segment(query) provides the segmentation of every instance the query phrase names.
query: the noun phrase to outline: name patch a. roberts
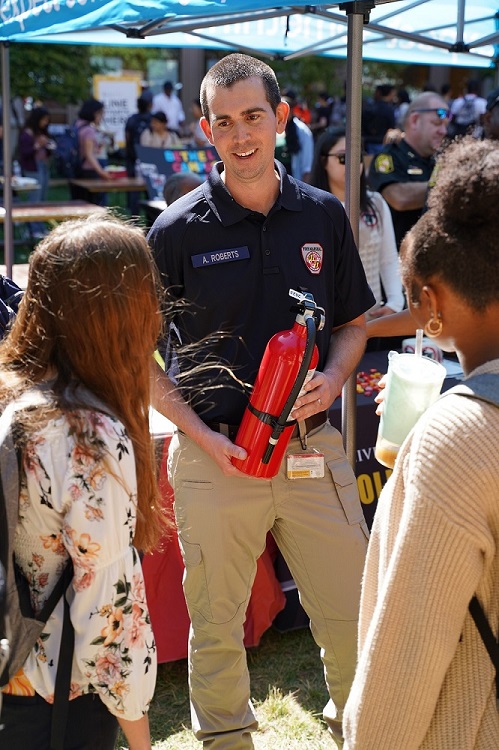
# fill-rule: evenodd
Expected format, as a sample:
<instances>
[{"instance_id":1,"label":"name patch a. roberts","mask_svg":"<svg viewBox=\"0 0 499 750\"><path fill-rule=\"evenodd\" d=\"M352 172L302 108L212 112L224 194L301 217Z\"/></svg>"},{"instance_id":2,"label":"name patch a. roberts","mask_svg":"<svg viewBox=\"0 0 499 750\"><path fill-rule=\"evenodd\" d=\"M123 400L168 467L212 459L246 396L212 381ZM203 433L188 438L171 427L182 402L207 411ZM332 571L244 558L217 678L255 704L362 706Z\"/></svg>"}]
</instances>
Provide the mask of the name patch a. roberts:
<instances>
[{"instance_id":1,"label":"name patch a. roberts","mask_svg":"<svg viewBox=\"0 0 499 750\"><path fill-rule=\"evenodd\" d=\"M237 261L250 258L248 246L243 246L241 247L211 251L191 256L192 264L195 268L222 263Z\"/></svg>"}]
</instances>

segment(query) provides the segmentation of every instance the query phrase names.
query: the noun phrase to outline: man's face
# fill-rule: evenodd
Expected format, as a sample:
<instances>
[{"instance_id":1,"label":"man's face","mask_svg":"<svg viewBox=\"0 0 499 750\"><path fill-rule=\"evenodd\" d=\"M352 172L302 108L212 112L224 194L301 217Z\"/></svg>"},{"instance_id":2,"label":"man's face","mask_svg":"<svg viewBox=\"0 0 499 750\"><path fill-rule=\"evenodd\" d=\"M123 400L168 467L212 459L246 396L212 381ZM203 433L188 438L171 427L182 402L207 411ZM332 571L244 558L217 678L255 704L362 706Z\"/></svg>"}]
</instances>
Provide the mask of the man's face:
<instances>
[{"instance_id":1,"label":"man's face","mask_svg":"<svg viewBox=\"0 0 499 750\"><path fill-rule=\"evenodd\" d=\"M210 87L207 92L209 120L202 118L200 122L204 133L217 151L224 165L225 181L229 191L234 183L246 185L257 182L263 177L274 176L274 155L276 135L285 131L289 105L281 100L275 114L267 98L262 80L256 76L237 82L230 87Z\"/></svg>"},{"instance_id":2,"label":"man's face","mask_svg":"<svg viewBox=\"0 0 499 750\"><path fill-rule=\"evenodd\" d=\"M408 131L406 135L409 144L414 147L419 154L424 157L430 156L438 150L446 134L449 121L448 117L442 118L437 112L443 110L447 111L447 105L441 100L438 99L429 103L425 109L431 110L421 112L415 111L411 113L408 119Z\"/></svg>"}]
</instances>

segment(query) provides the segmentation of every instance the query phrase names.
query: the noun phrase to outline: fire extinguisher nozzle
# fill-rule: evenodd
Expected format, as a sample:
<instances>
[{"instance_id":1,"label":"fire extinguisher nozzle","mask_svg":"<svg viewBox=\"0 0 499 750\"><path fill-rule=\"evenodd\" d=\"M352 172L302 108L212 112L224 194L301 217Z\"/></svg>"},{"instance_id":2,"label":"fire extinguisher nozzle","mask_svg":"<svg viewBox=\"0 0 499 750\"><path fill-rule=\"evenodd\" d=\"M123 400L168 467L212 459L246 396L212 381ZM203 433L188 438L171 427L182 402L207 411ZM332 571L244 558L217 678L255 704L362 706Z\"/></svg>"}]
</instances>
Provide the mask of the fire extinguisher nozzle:
<instances>
[{"instance_id":1,"label":"fire extinguisher nozzle","mask_svg":"<svg viewBox=\"0 0 499 750\"><path fill-rule=\"evenodd\" d=\"M270 461L275 445L276 444L272 444L269 440L269 443L265 451L262 461L263 464L268 464Z\"/></svg>"}]
</instances>

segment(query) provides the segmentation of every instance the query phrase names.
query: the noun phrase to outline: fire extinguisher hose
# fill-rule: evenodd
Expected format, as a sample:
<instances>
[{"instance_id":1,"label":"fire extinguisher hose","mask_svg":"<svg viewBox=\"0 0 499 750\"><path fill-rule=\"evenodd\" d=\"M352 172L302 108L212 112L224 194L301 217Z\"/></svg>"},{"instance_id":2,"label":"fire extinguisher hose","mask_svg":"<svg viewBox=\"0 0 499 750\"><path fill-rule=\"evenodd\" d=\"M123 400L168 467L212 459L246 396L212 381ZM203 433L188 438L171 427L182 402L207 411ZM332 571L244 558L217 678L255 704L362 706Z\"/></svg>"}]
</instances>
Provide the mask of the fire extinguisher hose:
<instances>
[{"instance_id":1,"label":"fire extinguisher hose","mask_svg":"<svg viewBox=\"0 0 499 750\"><path fill-rule=\"evenodd\" d=\"M262 460L262 464L268 464L271 458L273 451L286 424L289 415L304 383L306 378L312 356L316 337L316 323L314 318L311 316L305 318L305 323L307 330L306 342L303 357L295 382L281 413L275 424Z\"/></svg>"}]
</instances>

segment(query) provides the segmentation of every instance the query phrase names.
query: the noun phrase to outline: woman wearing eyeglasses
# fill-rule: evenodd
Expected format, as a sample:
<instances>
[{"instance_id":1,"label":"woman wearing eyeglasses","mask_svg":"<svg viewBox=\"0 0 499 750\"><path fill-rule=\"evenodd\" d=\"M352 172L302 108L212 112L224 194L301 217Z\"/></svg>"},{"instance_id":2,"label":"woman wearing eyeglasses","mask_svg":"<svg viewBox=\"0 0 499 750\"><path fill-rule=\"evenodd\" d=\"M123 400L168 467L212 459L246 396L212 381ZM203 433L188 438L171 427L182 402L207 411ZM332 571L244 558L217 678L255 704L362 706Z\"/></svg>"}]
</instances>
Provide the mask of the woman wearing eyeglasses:
<instances>
[{"instance_id":1,"label":"woman wearing eyeglasses","mask_svg":"<svg viewBox=\"0 0 499 750\"><path fill-rule=\"evenodd\" d=\"M398 312L404 307L404 298L398 264L398 257L392 220L388 206L380 194L367 190L364 168L362 162L359 166L360 172L360 199L359 252L368 282L376 299L376 304L367 312L368 318L375 318ZM311 184L333 194L344 204L345 198L345 160L346 138L344 129L327 129L317 141L311 176Z\"/></svg>"}]
</instances>

